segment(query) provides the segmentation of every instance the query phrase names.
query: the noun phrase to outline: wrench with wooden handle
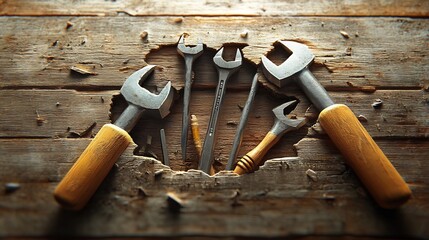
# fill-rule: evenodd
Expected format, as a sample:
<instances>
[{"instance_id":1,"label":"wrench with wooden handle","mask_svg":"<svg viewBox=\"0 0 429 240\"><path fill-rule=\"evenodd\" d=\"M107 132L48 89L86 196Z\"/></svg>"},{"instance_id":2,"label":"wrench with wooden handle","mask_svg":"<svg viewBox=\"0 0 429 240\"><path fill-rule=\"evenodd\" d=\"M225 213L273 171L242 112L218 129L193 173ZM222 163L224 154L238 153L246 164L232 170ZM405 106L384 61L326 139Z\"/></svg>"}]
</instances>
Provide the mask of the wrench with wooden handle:
<instances>
[{"instance_id":1,"label":"wrench with wooden handle","mask_svg":"<svg viewBox=\"0 0 429 240\"><path fill-rule=\"evenodd\" d=\"M268 80L279 87L282 87L289 82L294 81L299 85L313 104L320 112L318 120L324 130L340 151L344 156L347 164L350 165L361 181L379 205L384 208L396 208L407 202L411 195L411 191L403 179L385 155L358 120L352 111L346 105L334 103L326 91L316 79L307 67L313 61L314 57L306 45L297 42L289 41L280 41L283 47L293 53L285 62L278 66L264 56L262 58L262 64L264 73Z\"/></svg>"},{"instance_id":2,"label":"wrench with wooden handle","mask_svg":"<svg viewBox=\"0 0 429 240\"><path fill-rule=\"evenodd\" d=\"M287 102L277 107L272 110L275 116L275 121L273 126L260 143L253 149L241 158L238 162L234 171L236 173L240 175L246 173L252 172L256 170L262 163L263 158L268 151L273 146L279 141L284 134L291 131L296 130L305 125L307 121L306 118L289 119L285 114L285 110L291 111L296 105L296 100Z\"/></svg>"},{"instance_id":3,"label":"wrench with wooden handle","mask_svg":"<svg viewBox=\"0 0 429 240\"><path fill-rule=\"evenodd\" d=\"M155 110L162 118L169 114L169 109L173 99L173 92L169 81L158 96L141 87L140 84L154 69L155 65L148 65L132 74L125 82L121 89L121 93L129 104L128 106L114 124L107 124L103 126L56 188L54 194L55 199L66 209L75 210L79 210L83 208L92 196L107 175L118 158L133 140L128 133L135 125L145 110Z\"/></svg>"}]
</instances>

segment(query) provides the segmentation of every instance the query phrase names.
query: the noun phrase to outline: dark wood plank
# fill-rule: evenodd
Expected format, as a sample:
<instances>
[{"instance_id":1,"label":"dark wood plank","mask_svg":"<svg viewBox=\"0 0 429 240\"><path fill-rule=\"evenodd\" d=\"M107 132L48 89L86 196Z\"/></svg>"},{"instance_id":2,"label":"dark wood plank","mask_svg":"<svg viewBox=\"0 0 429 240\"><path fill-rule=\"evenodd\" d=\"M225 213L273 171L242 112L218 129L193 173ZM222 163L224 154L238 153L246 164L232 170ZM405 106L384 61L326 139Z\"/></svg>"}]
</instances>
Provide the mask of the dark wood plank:
<instances>
[{"instance_id":1,"label":"dark wood plank","mask_svg":"<svg viewBox=\"0 0 429 240\"><path fill-rule=\"evenodd\" d=\"M298 2L290 1L263 1L259 0L241 1L214 1L174 2L174 4L166 0L158 1L104 1L100 0L82 1L67 1L63 0L59 1L31 1L27 0L23 1L6 1L0 2L0 15L17 16L15 15L26 16L69 15L74 16L78 15L105 16L110 16L125 13L135 16L238 16L309 16L313 15L318 16L392 16L415 17L427 17L429 13L429 4L425 1L412 0L402 1L383 1L385 0L371 1L347 2L337 0L335 1L319 1L316 3L309 1Z\"/></svg>"},{"instance_id":2,"label":"dark wood plank","mask_svg":"<svg viewBox=\"0 0 429 240\"><path fill-rule=\"evenodd\" d=\"M317 57L311 69L320 82L329 90L347 90L354 91L364 86L370 86L377 89L421 89L427 87L428 81L426 74L429 70L428 50L427 19L363 18L327 18L313 17L291 18L284 17L272 18L215 17L211 18L188 17L178 24L165 17L116 17L112 18L94 17L79 17L71 19L67 17L27 17L9 18L0 18L1 27L0 36L0 80L0 88L18 89L29 88L118 89L129 73L149 63L161 65L157 72L165 80L171 80L176 83L176 87L181 88L184 74L183 60L178 54L174 46L183 32L190 33L189 43L196 42L197 37L202 39L209 49L195 67L195 87L206 88L214 88L217 76L211 58L217 49L224 43L237 43L233 46L243 47L244 56L249 60L245 71L254 72L254 66L259 63L261 55L270 51L274 42L280 39L298 40L307 44ZM98 75L83 76L71 73L70 67L80 62L91 67ZM269 55L277 62L285 58L285 50L276 50ZM350 38L346 39L339 34L342 29L350 33ZM142 40L139 34L144 31L148 31L148 39ZM65 30L66 24L70 20L75 24L70 28ZM248 38L240 38L242 31L248 31ZM398 48L397 42L414 44L403 44ZM43 30L28 26L41 26Z\"/></svg>"},{"instance_id":3,"label":"dark wood plank","mask_svg":"<svg viewBox=\"0 0 429 240\"><path fill-rule=\"evenodd\" d=\"M92 130L93 133L98 132L102 125L109 122L109 113L112 95L120 93L117 91L77 92L73 90L9 90L5 91L1 91L0 97L1 101L0 106L1 111L0 122L0 137L25 138L64 138L74 133L81 133L90 127L95 122L96 124ZM90 133L87 137L91 137Z\"/></svg>"},{"instance_id":4,"label":"dark wood plank","mask_svg":"<svg viewBox=\"0 0 429 240\"><path fill-rule=\"evenodd\" d=\"M212 178L195 170L184 172L173 172L156 161L132 155L132 147L128 148L86 209L78 213L61 212L52 197L52 192L58 181L72 164L73 154L82 151L89 139L42 139L30 140L0 139L0 149L10 152L10 158L0 158L5 171L1 171L1 182L18 181L22 187L14 193L0 195L1 212L13 217L1 218L0 231L2 237L51 236L152 236L231 236L278 237L320 235L331 236L350 235L364 237L390 237L423 238L428 235L429 211L427 204L429 197L426 157L428 140L380 141L380 145L390 157L393 163L411 186L414 195L410 202L397 211L385 211L376 207L352 172L345 167L341 157L327 140L305 139L297 144L298 157L269 160L258 172L239 177L223 171ZM180 214L173 214L167 209L166 192L175 192L184 202ZM318 181L312 181L304 174L308 168L317 171ZM161 169L162 174L154 176Z\"/></svg>"},{"instance_id":5,"label":"dark wood plank","mask_svg":"<svg viewBox=\"0 0 429 240\"><path fill-rule=\"evenodd\" d=\"M94 91L86 92L71 90L1 90L0 95L0 137L17 138L29 137L34 138L62 138L68 136L70 131L78 133L83 132L95 122L97 123L92 132L96 133L103 124L111 122L109 114L110 110L114 121L127 105L122 97L115 98L111 109L112 96L119 95L119 91ZM364 115L368 121L362 123L374 137L411 137L424 138L428 137L429 127L426 120L429 114L427 109L429 93L422 91L395 91L381 90L371 94L356 92L332 92L333 99L337 102L349 105L357 116ZM296 98L301 101L293 113L299 116L303 116L310 104L302 92L297 90L285 91L285 96L275 95L261 86L257 95L254 107L250 115L244 142L249 141L253 144L261 140L267 131L271 128L274 117L271 110L278 105ZM144 139L140 136L150 134L157 139L160 127L166 128L166 132L173 152L178 148L181 125L182 105L182 99L179 92L171 108L171 114L162 121L155 120L148 113L140 122L132 133L138 139ZM232 89L227 91L219 120L219 141L229 149L241 115L241 111L239 106L243 106L247 98L248 90L237 91ZM192 93L191 112L199 117L201 136L204 137L212 106L215 91L195 89ZM371 105L376 98L384 101L381 109L374 109ZM317 113L315 112L309 122L314 123ZM305 135L307 131L304 127L300 132Z\"/></svg>"}]
</instances>

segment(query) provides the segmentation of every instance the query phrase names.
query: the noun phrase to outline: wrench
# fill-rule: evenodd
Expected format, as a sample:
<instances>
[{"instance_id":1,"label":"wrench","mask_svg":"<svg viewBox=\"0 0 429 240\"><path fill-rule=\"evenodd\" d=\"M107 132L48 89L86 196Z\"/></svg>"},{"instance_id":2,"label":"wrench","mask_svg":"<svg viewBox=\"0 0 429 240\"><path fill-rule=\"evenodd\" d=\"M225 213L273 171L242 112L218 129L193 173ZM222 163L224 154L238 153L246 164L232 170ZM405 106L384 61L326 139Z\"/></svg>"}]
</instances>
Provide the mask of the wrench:
<instances>
[{"instance_id":1,"label":"wrench","mask_svg":"<svg viewBox=\"0 0 429 240\"><path fill-rule=\"evenodd\" d=\"M235 167L234 172L240 175L251 172L255 171L263 162L263 158L266 153L279 141L284 134L291 131L296 130L303 126L307 123L307 119L305 118L290 119L285 115L285 111L290 112L297 104L297 100L292 100L294 101L287 102L276 107L272 110L273 114L274 112L275 120L274 124L271 129L266 135L262 141L256 147L241 158L237 164L236 169Z\"/></svg>"},{"instance_id":2,"label":"wrench","mask_svg":"<svg viewBox=\"0 0 429 240\"><path fill-rule=\"evenodd\" d=\"M293 54L284 62L278 66L272 62L266 57L262 55L262 63L263 71L267 79L279 87L282 87L291 82L295 82L299 85L306 95L320 112L318 120L321 126L344 156L347 164L349 164L354 171L379 205L384 208L397 208L406 202L411 196L411 191L407 184L376 143L362 125L348 106L341 104L335 104L327 92L310 71L308 67L314 59L314 56L306 45L292 41L280 41L281 45Z\"/></svg>"},{"instance_id":3,"label":"wrench","mask_svg":"<svg viewBox=\"0 0 429 240\"><path fill-rule=\"evenodd\" d=\"M178 53L184 57L186 67L183 104L182 126L181 141L182 159L186 161L186 155L188 135L189 122L190 112L189 108L190 96L192 81L192 65L195 59L197 59L203 52L203 45L200 41L195 47L191 47L185 46L184 39L184 35L182 35L179 40L177 47Z\"/></svg>"},{"instance_id":4,"label":"wrench","mask_svg":"<svg viewBox=\"0 0 429 240\"><path fill-rule=\"evenodd\" d=\"M118 158L133 140L128 133L135 125L145 110L152 110L157 111L162 118L169 114L174 92L172 90L170 81L163 89L158 96L141 87L139 83L143 81L154 69L155 65L148 65L132 74L125 82L120 91L129 105L114 124L105 124L100 130L66 175L55 189L54 196L58 203L67 209L74 210L79 210L83 208L92 196L111 169Z\"/></svg>"},{"instance_id":5,"label":"wrench","mask_svg":"<svg viewBox=\"0 0 429 240\"><path fill-rule=\"evenodd\" d=\"M217 122L219 114L226 88L226 83L230 76L236 72L242 64L242 57L241 53L239 49L236 50L235 60L231 61L225 61L222 56L224 47L222 47L216 54L213 59L217 69L219 78L212 110L211 115L206 134L204 141L199 168L201 170L207 173L210 173L210 169L212 165L214 158L214 145Z\"/></svg>"}]
</instances>

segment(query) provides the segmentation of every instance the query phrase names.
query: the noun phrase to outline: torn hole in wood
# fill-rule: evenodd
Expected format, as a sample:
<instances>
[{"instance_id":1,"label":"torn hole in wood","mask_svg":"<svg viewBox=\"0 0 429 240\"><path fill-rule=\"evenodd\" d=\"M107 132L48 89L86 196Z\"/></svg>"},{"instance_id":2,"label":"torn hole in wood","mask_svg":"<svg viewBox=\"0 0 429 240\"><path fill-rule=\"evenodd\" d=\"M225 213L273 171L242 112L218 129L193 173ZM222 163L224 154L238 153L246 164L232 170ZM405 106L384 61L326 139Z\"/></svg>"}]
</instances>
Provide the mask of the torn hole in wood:
<instances>
[{"instance_id":1,"label":"torn hole in wood","mask_svg":"<svg viewBox=\"0 0 429 240\"><path fill-rule=\"evenodd\" d=\"M184 59L177 52L177 44L163 45L153 49L145 56L145 62L158 66L153 74L143 81L142 86L151 91L158 90L170 80L173 86L180 94L176 94L174 102L171 108L171 113L165 118L161 120L152 118L144 113L142 117L130 134L138 147L134 154L150 157L161 156L159 129L164 128L165 130L171 163L171 169L178 171L185 171L198 168L199 158L189 133L187 154L189 159L181 159L180 139L182 111L183 105L182 91L184 83L185 67ZM227 91L220 115L215 152L216 162L215 166L216 172L224 170L231 150L236 130L230 123L240 121L242 111L236 105L245 105L250 88L252 79L257 69L256 64L243 56L243 64L239 71L231 77L227 85ZM199 116L200 134L203 142L209 119L218 79L217 71L212 59L218 50L206 46L204 53L193 63L193 82L191 96L191 113ZM250 114L239 153L239 158L259 144L274 122L273 108L294 98L295 92L287 92L291 95L286 95L282 93L277 93L260 87L256 96L254 107ZM307 130L303 128L297 132L289 133L266 155L265 160L275 157L296 156L293 145L305 136ZM111 121L115 121L128 105L122 95L116 95L112 97L111 114ZM227 61L235 59L235 48L245 48L246 44L232 43L225 43L224 57ZM151 150L155 153L151 156L145 155L141 149L146 143L147 136L152 136ZM302 105L291 114L302 117L308 106Z\"/></svg>"}]
</instances>

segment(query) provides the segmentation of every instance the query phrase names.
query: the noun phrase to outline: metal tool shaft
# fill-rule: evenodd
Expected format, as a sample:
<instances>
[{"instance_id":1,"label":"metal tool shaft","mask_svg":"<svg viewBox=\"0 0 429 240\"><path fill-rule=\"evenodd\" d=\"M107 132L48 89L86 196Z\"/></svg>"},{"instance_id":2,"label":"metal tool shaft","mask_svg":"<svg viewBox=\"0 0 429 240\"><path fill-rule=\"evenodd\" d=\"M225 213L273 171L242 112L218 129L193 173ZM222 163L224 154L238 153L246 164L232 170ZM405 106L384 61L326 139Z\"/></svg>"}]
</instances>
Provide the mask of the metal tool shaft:
<instances>
[{"instance_id":1,"label":"metal tool shaft","mask_svg":"<svg viewBox=\"0 0 429 240\"><path fill-rule=\"evenodd\" d=\"M199 169L209 174L212 163L214 159L214 145L216 137L216 130L221 104L222 106L223 99L226 89L226 83L230 75L230 71L223 69L219 69L219 81L217 87L214 101L210 119L206 135L203 146L201 157L200 165Z\"/></svg>"},{"instance_id":2,"label":"metal tool shaft","mask_svg":"<svg viewBox=\"0 0 429 240\"><path fill-rule=\"evenodd\" d=\"M320 84L308 68L306 66L303 70L298 73L297 78L297 82L306 95L311 101L316 108L320 111L324 109L329 106L333 105L334 103L323 86Z\"/></svg>"},{"instance_id":3,"label":"metal tool shaft","mask_svg":"<svg viewBox=\"0 0 429 240\"><path fill-rule=\"evenodd\" d=\"M184 161L186 158L186 152L188 137L189 122L190 114L190 107L189 109L191 91L192 79L192 66L194 58L192 55L185 55L185 64L186 66L185 75L184 96L183 103L182 126L181 141L181 143L182 157Z\"/></svg>"},{"instance_id":4,"label":"metal tool shaft","mask_svg":"<svg viewBox=\"0 0 429 240\"><path fill-rule=\"evenodd\" d=\"M248 98L243 109L242 113L236 134L233 143L232 149L227 163L226 170L233 170L237 156L239 147L240 147L242 140L244 130L245 126L247 123L248 118L256 93L258 86L258 74L255 74L252 83Z\"/></svg>"},{"instance_id":5,"label":"metal tool shaft","mask_svg":"<svg viewBox=\"0 0 429 240\"><path fill-rule=\"evenodd\" d=\"M163 161L164 165L169 166L170 166L170 163L168 153L168 149L166 140L165 131L164 129L160 129L160 136L162 152L163 157Z\"/></svg>"},{"instance_id":6,"label":"metal tool shaft","mask_svg":"<svg viewBox=\"0 0 429 240\"><path fill-rule=\"evenodd\" d=\"M133 129L145 110L144 108L138 106L131 103L130 104L129 102L127 107L124 111L114 123L114 125L115 125L123 129L128 132L132 129Z\"/></svg>"}]
</instances>

